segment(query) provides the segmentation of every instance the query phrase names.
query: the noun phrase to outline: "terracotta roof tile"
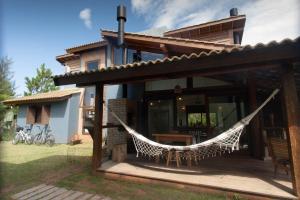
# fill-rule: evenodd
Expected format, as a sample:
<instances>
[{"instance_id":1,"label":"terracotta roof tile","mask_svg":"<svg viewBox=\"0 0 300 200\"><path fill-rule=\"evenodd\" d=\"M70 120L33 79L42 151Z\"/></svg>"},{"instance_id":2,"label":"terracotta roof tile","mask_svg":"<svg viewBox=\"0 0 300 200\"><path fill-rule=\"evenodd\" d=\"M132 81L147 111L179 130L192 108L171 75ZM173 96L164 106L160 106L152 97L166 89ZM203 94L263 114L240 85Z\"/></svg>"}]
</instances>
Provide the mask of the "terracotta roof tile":
<instances>
[{"instance_id":1,"label":"terracotta roof tile","mask_svg":"<svg viewBox=\"0 0 300 200\"><path fill-rule=\"evenodd\" d=\"M25 96L17 98L7 100L3 101L4 104L9 105L15 105L31 103L44 102L51 102L60 101L68 98L73 94L79 93L83 91L82 90L81 88L68 88L68 89L53 91L45 93L41 93L29 96Z\"/></svg>"},{"instance_id":2,"label":"terracotta roof tile","mask_svg":"<svg viewBox=\"0 0 300 200\"><path fill-rule=\"evenodd\" d=\"M249 45L244 46L240 46L230 49L226 49L219 51L217 51L213 50L207 53L208 52L202 52L198 54L194 53L188 55L184 54L180 56L175 56L168 58L154 60L131 63L123 65L115 66L92 71L86 71L71 73L66 73L61 75L57 75L52 78L70 77L77 76L85 74L114 70L126 70L126 68L139 67L158 64L160 63L177 62L175 61L186 60L196 58L205 57L222 54L230 54L231 52L235 52L239 51L239 52L258 49L261 48L265 48L269 47L282 45L294 43L299 43L300 41L300 37L299 37L293 40L289 39L285 39L280 42L274 41L272 41L266 44L260 43L257 44L253 46Z\"/></svg>"}]
</instances>

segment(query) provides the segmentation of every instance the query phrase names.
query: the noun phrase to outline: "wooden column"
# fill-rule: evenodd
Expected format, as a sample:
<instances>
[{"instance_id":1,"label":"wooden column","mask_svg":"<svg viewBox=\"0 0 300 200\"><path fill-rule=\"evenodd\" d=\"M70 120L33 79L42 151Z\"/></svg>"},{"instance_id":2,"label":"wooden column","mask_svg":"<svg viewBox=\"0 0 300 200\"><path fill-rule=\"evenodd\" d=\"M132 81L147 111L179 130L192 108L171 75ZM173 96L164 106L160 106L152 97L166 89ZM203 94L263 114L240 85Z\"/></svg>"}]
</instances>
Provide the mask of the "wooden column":
<instances>
[{"instance_id":1,"label":"wooden column","mask_svg":"<svg viewBox=\"0 0 300 200\"><path fill-rule=\"evenodd\" d=\"M294 194L300 196L300 127L299 118L300 120L299 111L299 104L292 66L285 65L283 66L282 85L282 98L284 101L284 107L286 116L287 128L287 139L291 162L291 171L292 179Z\"/></svg>"},{"instance_id":2,"label":"wooden column","mask_svg":"<svg viewBox=\"0 0 300 200\"><path fill-rule=\"evenodd\" d=\"M95 111L94 128L93 147L92 165L93 169L94 170L95 170L101 166L102 154L102 135L103 107L103 84L97 83L99 84L96 84L95 105Z\"/></svg>"},{"instance_id":3,"label":"wooden column","mask_svg":"<svg viewBox=\"0 0 300 200\"><path fill-rule=\"evenodd\" d=\"M255 116L250 123L250 148L251 154L254 158L261 159L262 159L263 155L263 148L262 135L260 131L260 127L259 118L257 114L256 118ZM253 112L257 107L257 101L256 94L257 96L256 88L256 84L255 75L251 72L249 73L248 74L248 78L247 83L248 81L248 87L249 107L250 111L249 113Z\"/></svg>"}]
</instances>

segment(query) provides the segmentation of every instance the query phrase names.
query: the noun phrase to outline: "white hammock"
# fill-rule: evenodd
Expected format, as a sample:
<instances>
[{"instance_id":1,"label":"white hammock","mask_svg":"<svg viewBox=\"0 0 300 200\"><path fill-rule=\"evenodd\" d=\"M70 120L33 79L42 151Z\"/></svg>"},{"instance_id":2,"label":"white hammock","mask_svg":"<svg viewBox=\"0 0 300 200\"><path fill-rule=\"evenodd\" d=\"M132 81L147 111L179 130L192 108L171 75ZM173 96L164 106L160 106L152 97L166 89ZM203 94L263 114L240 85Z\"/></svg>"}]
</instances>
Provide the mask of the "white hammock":
<instances>
[{"instance_id":1,"label":"white hammock","mask_svg":"<svg viewBox=\"0 0 300 200\"><path fill-rule=\"evenodd\" d=\"M225 153L226 151L230 152L235 150L239 150L239 142L240 136L244 128L267 103L279 92L279 89L275 89L269 97L253 112L232 126L231 128L215 137L200 143L186 146L177 146L169 145L158 143L147 138L142 135L131 128L122 121L113 111L109 109L111 113L120 123L132 137L134 142L135 147L137 152L137 158L140 153L152 157L159 156L163 155L163 151L164 152L172 150L181 151L183 152L179 155L183 158L187 158L187 156L192 156L199 159L209 156L215 156L219 154Z\"/></svg>"}]
</instances>

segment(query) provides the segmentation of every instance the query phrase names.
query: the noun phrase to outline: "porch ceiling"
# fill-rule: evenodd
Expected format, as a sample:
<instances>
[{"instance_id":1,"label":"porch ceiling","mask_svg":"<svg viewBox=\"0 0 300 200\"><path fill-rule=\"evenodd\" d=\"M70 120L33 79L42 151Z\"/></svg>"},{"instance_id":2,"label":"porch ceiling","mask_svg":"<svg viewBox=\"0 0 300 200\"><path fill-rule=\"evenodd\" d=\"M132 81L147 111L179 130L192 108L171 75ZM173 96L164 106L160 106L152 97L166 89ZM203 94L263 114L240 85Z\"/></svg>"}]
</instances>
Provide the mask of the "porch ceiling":
<instances>
[{"instance_id":1,"label":"porch ceiling","mask_svg":"<svg viewBox=\"0 0 300 200\"><path fill-rule=\"evenodd\" d=\"M67 73L62 75L58 75L53 77L56 85L65 85L69 84L86 85L93 85L99 82L106 84L115 84L158 79L178 78L182 77L198 75L207 76L222 74L229 74L235 72L239 72L257 69L262 70L266 70L269 74L278 75L278 70L269 70L280 66L284 63L296 63L300 61L300 36L294 40L287 39L279 43L274 41L267 44L258 44L254 46L249 45L241 47L237 47L230 50L203 52L197 54L193 53L189 55L176 56L159 60L122 65L94 71L89 71L73 73ZM299 71L299 65L295 65L297 69L295 72L296 78L300 83ZM266 74L262 74L267 80L271 80Z\"/></svg>"}]
</instances>

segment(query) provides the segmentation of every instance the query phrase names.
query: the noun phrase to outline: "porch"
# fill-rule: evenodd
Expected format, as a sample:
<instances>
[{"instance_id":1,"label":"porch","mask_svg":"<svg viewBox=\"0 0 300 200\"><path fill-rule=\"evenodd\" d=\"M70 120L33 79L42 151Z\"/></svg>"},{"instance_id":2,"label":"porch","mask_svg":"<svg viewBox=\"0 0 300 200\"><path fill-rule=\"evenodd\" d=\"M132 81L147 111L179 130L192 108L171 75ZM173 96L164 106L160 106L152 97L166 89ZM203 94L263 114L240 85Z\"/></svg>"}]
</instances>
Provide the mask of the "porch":
<instances>
[{"instance_id":1,"label":"porch","mask_svg":"<svg viewBox=\"0 0 300 200\"><path fill-rule=\"evenodd\" d=\"M292 193L299 196L300 192L299 153L299 103L297 95L300 87L299 76L299 38L293 41L289 40L278 43L274 42L267 45L248 46L240 48L235 48L230 51L212 51L208 53L185 55L161 60L128 64L92 72L71 73L54 77L56 85L73 84L80 86L96 85L93 145L93 169L104 172L104 174L112 177L145 180L150 182L159 181L173 183L182 187L186 185L216 192L230 191L232 193L238 192L247 195L251 194L260 197L274 198L274 194L277 194L277 198L293 198ZM103 113L104 85L123 84L130 84L158 80L181 78L195 77L201 76L224 79L222 78L234 79L234 86L241 85L246 86L245 92L247 96L249 108L249 113L257 108L261 100L275 88L281 88L280 95L280 104L271 107L270 111L277 113L282 112L281 124L286 129L288 149L290 154L292 181L286 178L273 178L272 167L265 167L264 161L246 158L238 159L231 158L227 159L219 157L202 161L199 167L192 168L192 172L183 168L174 172L160 171L166 169L160 166L156 170L150 169L156 164L143 165L143 161L137 166L132 162L115 164L111 162L101 163L102 155L102 129L108 126L103 123ZM250 136L251 153L254 158L261 159L264 155L262 128L260 124L263 120L258 116L250 124ZM191 87L186 89L192 91L197 89ZM265 115L260 117L266 119Z\"/></svg>"},{"instance_id":2,"label":"porch","mask_svg":"<svg viewBox=\"0 0 300 200\"><path fill-rule=\"evenodd\" d=\"M112 161L106 161L97 170L108 178L130 180L145 183L157 183L204 192L231 195L237 194L242 197L260 199L298 199L292 193L293 189L290 175L286 175L282 170L274 177L273 166L270 160L264 161L251 158L246 156L230 155L220 157L210 158L200 161L199 166L176 168L175 164L170 167L166 167L165 163L158 164L145 158L136 158L135 155L130 155L126 161L120 163L116 163Z\"/></svg>"}]
</instances>

